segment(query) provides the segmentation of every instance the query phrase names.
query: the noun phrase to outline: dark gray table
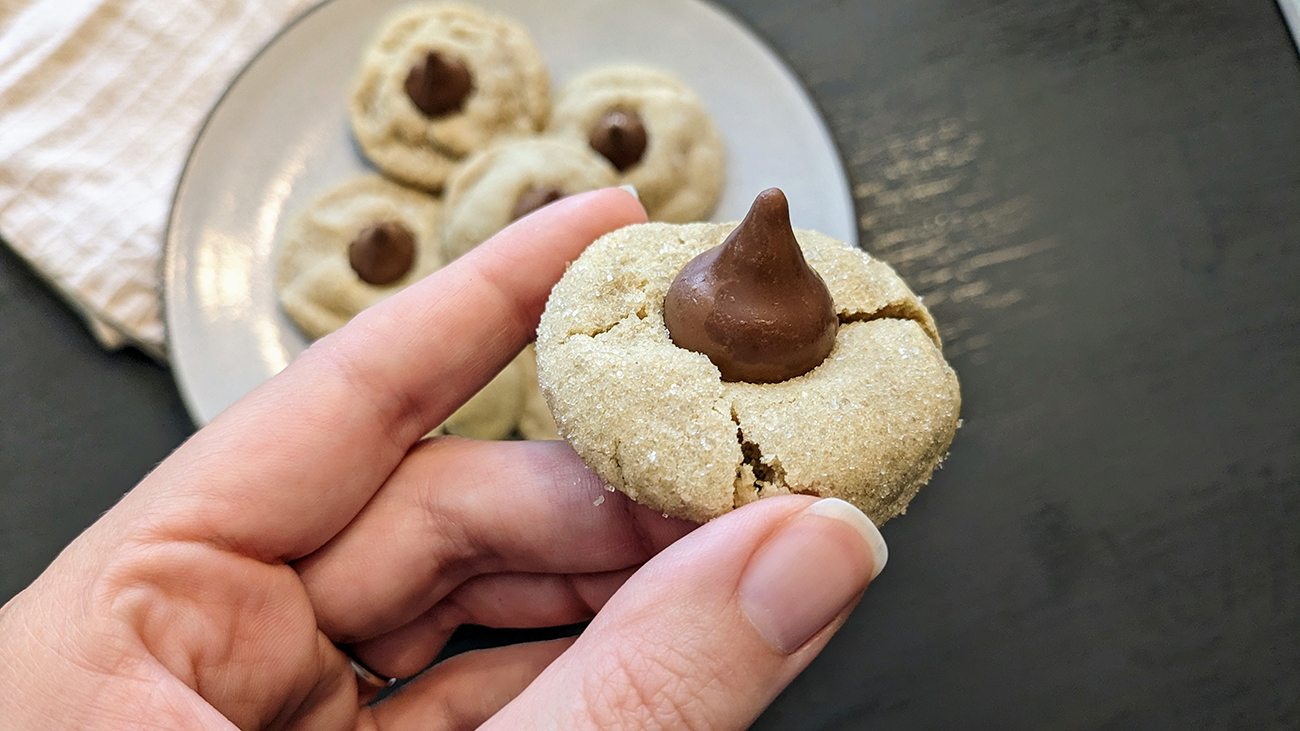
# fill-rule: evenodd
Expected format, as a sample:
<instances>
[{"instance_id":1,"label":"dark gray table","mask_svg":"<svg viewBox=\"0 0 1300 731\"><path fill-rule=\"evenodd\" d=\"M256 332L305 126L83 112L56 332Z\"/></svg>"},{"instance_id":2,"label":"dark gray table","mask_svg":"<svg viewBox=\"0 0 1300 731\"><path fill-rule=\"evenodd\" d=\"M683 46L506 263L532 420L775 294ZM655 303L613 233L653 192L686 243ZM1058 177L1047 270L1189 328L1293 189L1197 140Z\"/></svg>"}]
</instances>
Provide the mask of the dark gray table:
<instances>
[{"instance_id":1,"label":"dark gray table","mask_svg":"<svg viewBox=\"0 0 1300 731\"><path fill-rule=\"evenodd\" d=\"M726 4L769 39L807 83L831 124L850 171L868 250L895 264L933 306L964 388L965 422L946 465L905 516L887 525L891 564L839 636L759 721L758 728L1172 728L1300 726L1300 80L1298 59L1273 0L817 0L727 0ZM8 252L0 257L0 601L23 588L72 538L192 431L167 371L135 353L103 354L72 315ZM511 637L480 632L461 643Z\"/></svg>"}]
</instances>

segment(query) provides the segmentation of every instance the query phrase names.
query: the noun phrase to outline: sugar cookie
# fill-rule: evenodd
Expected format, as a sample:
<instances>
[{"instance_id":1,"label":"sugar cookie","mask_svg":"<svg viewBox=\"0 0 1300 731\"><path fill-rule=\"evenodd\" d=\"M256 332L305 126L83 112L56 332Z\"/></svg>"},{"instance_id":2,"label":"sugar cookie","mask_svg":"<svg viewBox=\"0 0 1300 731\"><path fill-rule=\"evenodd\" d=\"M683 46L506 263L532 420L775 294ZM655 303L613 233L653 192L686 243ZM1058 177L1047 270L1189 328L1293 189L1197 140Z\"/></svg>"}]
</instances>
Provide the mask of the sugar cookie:
<instances>
[{"instance_id":1,"label":"sugar cookie","mask_svg":"<svg viewBox=\"0 0 1300 731\"><path fill-rule=\"evenodd\" d=\"M819 275L830 298L835 334L828 354L805 373L766 384L728 379L714 361L745 360L755 343L731 339L740 330L717 308L699 326L730 351L708 355L679 345L681 325L671 332L665 322L665 301L686 264L741 234L737 223L675 225L652 223L626 227L601 237L574 262L552 292L538 330L537 353L541 386L562 435L602 479L639 502L671 515L703 522L760 497L791 493L840 497L854 503L878 524L901 513L946 454L958 424L960 396L957 378L942 356L940 339L930 315L893 269L856 248L811 230L792 231L806 264ZM811 318L794 339L816 341L819 319ZM783 199L766 220L789 220ZM757 203L744 224L764 218Z\"/></svg>"},{"instance_id":2,"label":"sugar cookie","mask_svg":"<svg viewBox=\"0 0 1300 731\"><path fill-rule=\"evenodd\" d=\"M558 93L549 132L579 140L606 156L620 171L620 183L634 185L652 221L687 222L708 218L721 194L725 167L722 139L699 97L683 83L662 71L636 66L617 66L594 69L573 79Z\"/></svg>"},{"instance_id":3,"label":"sugar cookie","mask_svg":"<svg viewBox=\"0 0 1300 731\"><path fill-rule=\"evenodd\" d=\"M447 189L442 246L448 261L459 257L516 219L546 204L565 196L615 185L617 178L616 172L608 162L585 146L571 140L540 137L514 139L499 143L469 158L450 180Z\"/></svg>"},{"instance_id":4,"label":"sugar cookie","mask_svg":"<svg viewBox=\"0 0 1300 731\"><path fill-rule=\"evenodd\" d=\"M440 190L457 161L504 135L533 133L545 126L549 113L549 79L543 60L528 34L514 22L467 6L452 4L420 5L398 13L384 27L365 54L348 106L355 136L365 154L387 175L406 183L431 190Z\"/></svg>"},{"instance_id":5,"label":"sugar cookie","mask_svg":"<svg viewBox=\"0 0 1300 731\"><path fill-rule=\"evenodd\" d=\"M277 254L276 282L281 306L310 339L318 339L342 326L357 313L439 268L443 263L437 235L442 207L438 199L389 181L375 174L345 182L317 198L289 224Z\"/></svg>"}]
</instances>

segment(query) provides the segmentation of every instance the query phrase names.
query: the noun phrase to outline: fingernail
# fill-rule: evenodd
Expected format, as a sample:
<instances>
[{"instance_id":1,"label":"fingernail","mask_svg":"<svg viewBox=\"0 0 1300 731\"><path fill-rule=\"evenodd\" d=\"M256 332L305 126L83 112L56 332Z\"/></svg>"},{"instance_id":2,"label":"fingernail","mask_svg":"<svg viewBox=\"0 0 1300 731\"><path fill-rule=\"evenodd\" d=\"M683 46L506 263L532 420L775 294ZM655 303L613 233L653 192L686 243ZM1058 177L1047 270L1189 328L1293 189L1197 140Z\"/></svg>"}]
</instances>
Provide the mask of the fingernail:
<instances>
[{"instance_id":1,"label":"fingernail","mask_svg":"<svg viewBox=\"0 0 1300 731\"><path fill-rule=\"evenodd\" d=\"M625 184L617 187L631 194L635 198L639 201L639 195L634 185L629 184Z\"/></svg>"},{"instance_id":2,"label":"fingernail","mask_svg":"<svg viewBox=\"0 0 1300 731\"><path fill-rule=\"evenodd\" d=\"M833 620L882 571L887 559L887 547L879 531L859 509L841 499L827 498L812 504L760 547L746 568L739 585L738 593L740 606L754 627L767 642L782 653L791 654Z\"/></svg>"},{"instance_id":3,"label":"fingernail","mask_svg":"<svg viewBox=\"0 0 1300 731\"><path fill-rule=\"evenodd\" d=\"M870 549L873 560L873 566L870 580L874 580L883 570L888 560L888 548L883 536L873 522L859 509L846 501L836 498L829 498L818 501L808 508L805 513L841 520L855 528Z\"/></svg>"}]
</instances>

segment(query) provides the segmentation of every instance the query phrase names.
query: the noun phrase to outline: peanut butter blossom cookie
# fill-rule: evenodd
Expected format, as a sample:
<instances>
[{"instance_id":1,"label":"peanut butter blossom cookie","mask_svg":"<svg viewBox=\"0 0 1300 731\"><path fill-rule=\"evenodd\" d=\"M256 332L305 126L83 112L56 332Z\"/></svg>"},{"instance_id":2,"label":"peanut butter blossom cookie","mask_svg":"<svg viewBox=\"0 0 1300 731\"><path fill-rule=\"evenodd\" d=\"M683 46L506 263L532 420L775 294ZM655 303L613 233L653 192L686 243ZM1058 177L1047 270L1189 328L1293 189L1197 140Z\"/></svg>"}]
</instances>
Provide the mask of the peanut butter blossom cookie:
<instances>
[{"instance_id":1,"label":"peanut butter blossom cookie","mask_svg":"<svg viewBox=\"0 0 1300 731\"><path fill-rule=\"evenodd\" d=\"M957 378L942 356L940 340L929 312L889 266L846 244L813 231L791 229L785 196L772 188L761 194L740 224L644 224L624 228L600 238L575 261L552 292L540 324L536 346L541 387L562 435L605 482L643 503L672 516L703 522L763 496L794 493L843 498L858 506L878 525L901 513L945 456L959 422L960 394Z\"/></svg>"},{"instance_id":2,"label":"peanut butter blossom cookie","mask_svg":"<svg viewBox=\"0 0 1300 731\"><path fill-rule=\"evenodd\" d=\"M356 314L438 269L443 262L437 234L442 206L438 199L373 175L346 182L321 196L289 224L279 249L276 279L281 306L309 339L318 339L345 325ZM435 431L482 439L500 439L509 436L524 421L525 405L537 388L531 353L519 356ZM536 424L537 416L530 410L528 424Z\"/></svg>"},{"instance_id":3,"label":"peanut butter blossom cookie","mask_svg":"<svg viewBox=\"0 0 1300 731\"><path fill-rule=\"evenodd\" d=\"M525 378L530 375L521 356L513 361L438 427L434 433L452 434L473 439L492 440L505 439L515 431L522 415L526 390L528 386Z\"/></svg>"},{"instance_id":4,"label":"peanut butter blossom cookie","mask_svg":"<svg viewBox=\"0 0 1300 731\"><path fill-rule=\"evenodd\" d=\"M437 239L442 207L437 198L403 187L374 174L345 182L314 200L307 209L290 222L278 251L276 282L282 308L309 338L317 339L345 325L355 314L441 267L443 259Z\"/></svg>"},{"instance_id":5,"label":"peanut butter blossom cookie","mask_svg":"<svg viewBox=\"0 0 1300 731\"><path fill-rule=\"evenodd\" d=\"M504 135L533 134L545 126L549 112L549 79L543 60L527 33L512 21L461 4L420 5L397 14L387 23L365 55L351 97L349 109L354 132L363 151L383 172L398 180L431 190L440 190L456 162Z\"/></svg>"},{"instance_id":6,"label":"peanut butter blossom cookie","mask_svg":"<svg viewBox=\"0 0 1300 731\"><path fill-rule=\"evenodd\" d=\"M559 438L554 422L539 389L533 345L529 345L498 375L448 419L437 431L477 439L503 439L515 433L527 440L546 440Z\"/></svg>"},{"instance_id":7,"label":"peanut butter blossom cookie","mask_svg":"<svg viewBox=\"0 0 1300 731\"><path fill-rule=\"evenodd\" d=\"M572 140L539 137L514 139L499 143L471 157L452 177L447 188L445 221L442 242L444 253L449 260L459 257L515 220L549 203L569 195L615 185L618 176L613 166L586 146Z\"/></svg>"},{"instance_id":8,"label":"peanut butter blossom cookie","mask_svg":"<svg viewBox=\"0 0 1300 731\"><path fill-rule=\"evenodd\" d=\"M701 220L711 213L721 194L725 166L722 139L699 97L686 85L662 71L634 66L618 66L595 69L573 79L559 92L549 132L582 141L608 160L620 172L619 184L633 184L652 221L685 222Z\"/></svg>"},{"instance_id":9,"label":"peanut butter blossom cookie","mask_svg":"<svg viewBox=\"0 0 1300 731\"><path fill-rule=\"evenodd\" d=\"M552 415L540 389L537 372L535 347L529 344L517 360L523 373L524 389L524 401L518 427L520 434L527 440L551 440L560 438Z\"/></svg>"}]
</instances>

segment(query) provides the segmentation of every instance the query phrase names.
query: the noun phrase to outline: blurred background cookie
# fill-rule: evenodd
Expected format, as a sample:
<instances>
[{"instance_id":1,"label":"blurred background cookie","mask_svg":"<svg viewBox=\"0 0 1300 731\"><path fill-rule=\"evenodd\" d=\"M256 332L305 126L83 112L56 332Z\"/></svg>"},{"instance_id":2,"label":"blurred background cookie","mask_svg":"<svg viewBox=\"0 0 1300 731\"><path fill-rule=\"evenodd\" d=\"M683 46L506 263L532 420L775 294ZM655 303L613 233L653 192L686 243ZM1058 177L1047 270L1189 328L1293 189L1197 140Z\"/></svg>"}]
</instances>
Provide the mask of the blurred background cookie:
<instances>
[{"instance_id":1,"label":"blurred background cookie","mask_svg":"<svg viewBox=\"0 0 1300 731\"><path fill-rule=\"evenodd\" d=\"M519 424L524 405L527 385L526 378L531 378L532 387L537 389L535 369L528 371L522 354L505 367L501 372L450 416L435 432L455 435L473 439L492 440L504 439L514 433Z\"/></svg>"},{"instance_id":2,"label":"blurred background cookie","mask_svg":"<svg viewBox=\"0 0 1300 731\"><path fill-rule=\"evenodd\" d=\"M431 190L440 190L456 162L502 135L534 133L545 126L549 111L549 78L543 61L528 33L510 20L459 4L419 5L399 13L385 25L365 55L349 103L352 127L362 150L385 173L404 182Z\"/></svg>"},{"instance_id":3,"label":"blurred background cookie","mask_svg":"<svg viewBox=\"0 0 1300 731\"><path fill-rule=\"evenodd\" d=\"M443 262L437 239L442 204L436 198L401 186L375 174L345 182L319 197L290 223L278 251L276 286L282 308L309 338L318 339L342 326L357 313L439 268Z\"/></svg>"},{"instance_id":4,"label":"blurred background cookie","mask_svg":"<svg viewBox=\"0 0 1300 731\"><path fill-rule=\"evenodd\" d=\"M618 176L612 165L585 145L573 140L540 137L513 139L499 143L473 156L453 175L447 187L442 247L448 261L459 257L515 220L538 208L568 195L615 185Z\"/></svg>"},{"instance_id":5,"label":"blurred background cookie","mask_svg":"<svg viewBox=\"0 0 1300 731\"><path fill-rule=\"evenodd\" d=\"M660 70L624 65L593 69L571 80L558 94L548 131L584 142L611 162L620 173L620 183L634 185L652 221L687 222L707 219L721 195L724 173L724 152L721 137L699 97L683 83Z\"/></svg>"},{"instance_id":6,"label":"blurred background cookie","mask_svg":"<svg viewBox=\"0 0 1300 731\"><path fill-rule=\"evenodd\" d=\"M535 345L529 344L515 361L520 365L524 385L522 409L518 426L518 430L523 438L531 440L551 440L560 438L555 422L540 387L538 378Z\"/></svg>"},{"instance_id":7,"label":"blurred background cookie","mask_svg":"<svg viewBox=\"0 0 1300 731\"><path fill-rule=\"evenodd\" d=\"M285 311L311 340L321 338L346 324L356 314L440 268L443 263L437 236L442 208L439 199L402 186L376 175L348 181L319 197L291 223L280 246L277 279L280 301ZM535 365L530 346L434 431L478 439L504 439L519 429L526 402L537 389ZM546 433L530 427L529 433ZM529 423L539 421L535 413Z\"/></svg>"}]
</instances>

